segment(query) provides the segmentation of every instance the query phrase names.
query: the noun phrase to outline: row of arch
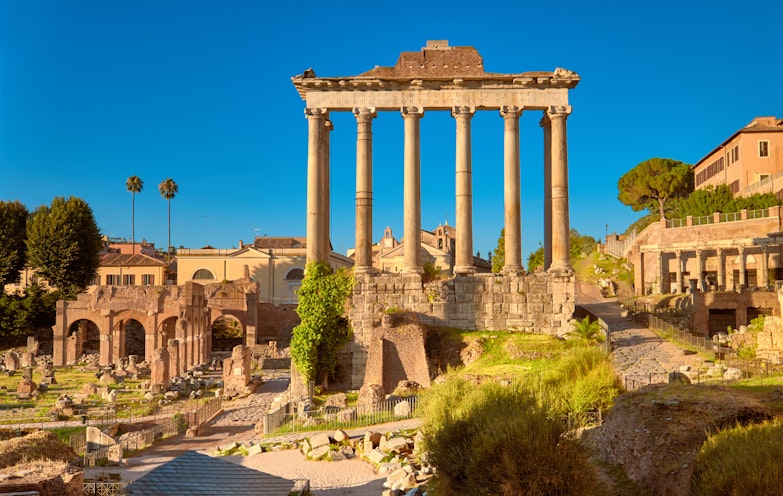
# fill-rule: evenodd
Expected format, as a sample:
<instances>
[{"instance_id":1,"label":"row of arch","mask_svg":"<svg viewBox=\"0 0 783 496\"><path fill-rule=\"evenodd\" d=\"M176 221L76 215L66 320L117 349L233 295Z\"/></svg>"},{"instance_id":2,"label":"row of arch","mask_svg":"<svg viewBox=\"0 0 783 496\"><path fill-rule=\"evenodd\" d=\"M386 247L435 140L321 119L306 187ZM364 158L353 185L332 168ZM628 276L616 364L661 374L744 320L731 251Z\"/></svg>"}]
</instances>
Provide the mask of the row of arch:
<instances>
[{"instance_id":1,"label":"row of arch","mask_svg":"<svg viewBox=\"0 0 783 496\"><path fill-rule=\"evenodd\" d=\"M206 268L200 268L193 273L192 280L197 281L213 281L217 280L214 273L210 270ZM286 273L284 279L288 281L300 281L304 279L304 270L301 268L293 268Z\"/></svg>"}]
</instances>

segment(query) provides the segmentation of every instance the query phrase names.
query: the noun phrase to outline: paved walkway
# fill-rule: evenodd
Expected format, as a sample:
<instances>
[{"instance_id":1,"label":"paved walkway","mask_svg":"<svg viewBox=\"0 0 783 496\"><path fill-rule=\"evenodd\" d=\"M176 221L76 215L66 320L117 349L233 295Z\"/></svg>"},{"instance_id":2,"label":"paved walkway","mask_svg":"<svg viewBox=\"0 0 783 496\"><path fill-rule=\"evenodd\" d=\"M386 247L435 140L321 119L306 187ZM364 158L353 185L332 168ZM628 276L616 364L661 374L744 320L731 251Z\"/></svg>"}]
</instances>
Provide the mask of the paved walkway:
<instances>
[{"instance_id":1,"label":"paved walkway","mask_svg":"<svg viewBox=\"0 0 783 496\"><path fill-rule=\"evenodd\" d=\"M603 299L598 296L584 283L577 283L577 305L581 306L600 318L609 326L613 351L611 355L616 372L627 388L632 389L645 383L668 382L668 373L679 370L682 365L699 366L704 359L695 354L690 354L676 345L659 337L651 330L628 316L624 317L624 309L615 299Z\"/></svg>"}]
</instances>

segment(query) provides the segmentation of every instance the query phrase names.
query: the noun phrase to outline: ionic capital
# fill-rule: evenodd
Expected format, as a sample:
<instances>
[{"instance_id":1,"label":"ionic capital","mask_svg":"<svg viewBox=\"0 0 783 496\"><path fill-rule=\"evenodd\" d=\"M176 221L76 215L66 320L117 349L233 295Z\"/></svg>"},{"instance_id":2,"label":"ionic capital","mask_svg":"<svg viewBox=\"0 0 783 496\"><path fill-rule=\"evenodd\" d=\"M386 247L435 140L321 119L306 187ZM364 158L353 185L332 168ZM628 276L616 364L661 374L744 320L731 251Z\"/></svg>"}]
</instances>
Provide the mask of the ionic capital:
<instances>
[{"instance_id":1,"label":"ionic capital","mask_svg":"<svg viewBox=\"0 0 783 496\"><path fill-rule=\"evenodd\" d=\"M418 119L423 117L424 113L423 109L413 106L408 107L401 107L401 111L403 118L413 118Z\"/></svg>"},{"instance_id":2,"label":"ionic capital","mask_svg":"<svg viewBox=\"0 0 783 496\"><path fill-rule=\"evenodd\" d=\"M571 112L573 108L569 105L564 105L560 106L551 106L547 108L546 113L549 119L561 118L566 119Z\"/></svg>"},{"instance_id":3,"label":"ionic capital","mask_svg":"<svg viewBox=\"0 0 783 496\"><path fill-rule=\"evenodd\" d=\"M523 108L516 106L502 106L500 109L500 115L505 119L513 118L517 118L522 114Z\"/></svg>"},{"instance_id":4,"label":"ionic capital","mask_svg":"<svg viewBox=\"0 0 783 496\"><path fill-rule=\"evenodd\" d=\"M327 118L329 113L327 108L306 108L304 110L306 118L323 119Z\"/></svg>"},{"instance_id":5,"label":"ionic capital","mask_svg":"<svg viewBox=\"0 0 783 496\"><path fill-rule=\"evenodd\" d=\"M353 113L358 123L365 122L370 122L373 118L377 117L376 107L353 107Z\"/></svg>"},{"instance_id":6,"label":"ionic capital","mask_svg":"<svg viewBox=\"0 0 783 496\"><path fill-rule=\"evenodd\" d=\"M457 118L462 118L471 119L475 112L475 107L465 106L456 106L452 108L452 117Z\"/></svg>"}]
</instances>

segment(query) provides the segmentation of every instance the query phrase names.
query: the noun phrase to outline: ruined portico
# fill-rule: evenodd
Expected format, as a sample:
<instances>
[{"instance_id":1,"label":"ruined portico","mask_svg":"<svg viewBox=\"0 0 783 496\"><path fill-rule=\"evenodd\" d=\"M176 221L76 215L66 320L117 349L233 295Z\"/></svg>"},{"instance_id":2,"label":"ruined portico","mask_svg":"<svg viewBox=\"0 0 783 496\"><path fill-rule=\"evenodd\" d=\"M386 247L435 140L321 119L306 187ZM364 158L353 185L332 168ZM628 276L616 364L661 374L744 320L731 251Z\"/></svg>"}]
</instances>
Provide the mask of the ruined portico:
<instances>
[{"instance_id":1,"label":"ruined portico","mask_svg":"<svg viewBox=\"0 0 783 496\"><path fill-rule=\"evenodd\" d=\"M353 112L357 123L355 262L356 283L350 316L356 339L352 347L354 384L361 383L372 328L377 322L380 310L388 306L418 313L425 324L470 328L507 329L558 334L564 333L573 310L573 272L570 265L566 120L571 111L567 92L578 84L580 76L568 70L506 74L485 72L482 58L474 47L451 47L444 41L431 41L419 52L403 52L394 67L378 67L354 77L318 77L312 69L291 79L305 103L308 124L307 235L308 261L326 261L329 245L330 112ZM455 204L457 235L455 250L455 279L441 287L425 289L421 281L422 265L420 250L421 214L420 120L430 111L449 111L456 122ZM499 112L498 128L504 138L504 195L505 263L502 275L477 274L473 261L473 217L471 119L480 109ZM399 112L403 121L404 239L403 274L375 274L372 267L372 221L373 199L372 176L372 123L379 112ZM525 276L522 265L522 248L519 118L523 112L541 111L544 149L544 232L545 274Z\"/></svg>"}]
</instances>

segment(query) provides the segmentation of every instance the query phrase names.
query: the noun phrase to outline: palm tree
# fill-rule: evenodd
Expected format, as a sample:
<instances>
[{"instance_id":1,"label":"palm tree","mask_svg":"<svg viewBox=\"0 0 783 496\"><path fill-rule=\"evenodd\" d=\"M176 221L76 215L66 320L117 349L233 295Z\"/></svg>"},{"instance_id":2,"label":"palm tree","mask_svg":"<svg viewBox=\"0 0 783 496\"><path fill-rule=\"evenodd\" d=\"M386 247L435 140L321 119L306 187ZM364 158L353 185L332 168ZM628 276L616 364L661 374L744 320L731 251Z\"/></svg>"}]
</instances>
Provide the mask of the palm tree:
<instances>
[{"instance_id":1,"label":"palm tree","mask_svg":"<svg viewBox=\"0 0 783 496\"><path fill-rule=\"evenodd\" d=\"M143 181L139 177L134 175L129 177L126 181L126 190L132 193L132 233L133 253L135 253L135 194L141 192L143 189Z\"/></svg>"},{"instance_id":2,"label":"palm tree","mask_svg":"<svg viewBox=\"0 0 783 496\"><path fill-rule=\"evenodd\" d=\"M170 200L174 198L178 192L178 186L172 178L168 178L159 184L159 189L161 196L167 200L168 204L168 233L167 256L171 253L170 221Z\"/></svg>"}]
</instances>

